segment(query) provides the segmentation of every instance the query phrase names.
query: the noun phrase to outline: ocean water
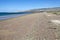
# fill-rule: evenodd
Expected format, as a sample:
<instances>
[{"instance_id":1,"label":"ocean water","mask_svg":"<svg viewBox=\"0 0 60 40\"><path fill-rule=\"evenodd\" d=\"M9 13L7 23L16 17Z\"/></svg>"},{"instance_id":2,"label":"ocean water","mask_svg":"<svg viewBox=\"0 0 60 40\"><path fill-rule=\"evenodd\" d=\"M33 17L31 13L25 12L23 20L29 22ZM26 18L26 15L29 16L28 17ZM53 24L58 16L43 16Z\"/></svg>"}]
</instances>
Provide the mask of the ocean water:
<instances>
[{"instance_id":1,"label":"ocean water","mask_svg":"<svg viewBox=\"0 0 60 40\"><path fill-rule=\"evenodd\" d=\"M30 12L28 13L24 12L26 13L0 13L0 20L5 20L10 18L14 18L20 16L27 15L28 14L32 14Z\"/></svg>"}]
</instances>

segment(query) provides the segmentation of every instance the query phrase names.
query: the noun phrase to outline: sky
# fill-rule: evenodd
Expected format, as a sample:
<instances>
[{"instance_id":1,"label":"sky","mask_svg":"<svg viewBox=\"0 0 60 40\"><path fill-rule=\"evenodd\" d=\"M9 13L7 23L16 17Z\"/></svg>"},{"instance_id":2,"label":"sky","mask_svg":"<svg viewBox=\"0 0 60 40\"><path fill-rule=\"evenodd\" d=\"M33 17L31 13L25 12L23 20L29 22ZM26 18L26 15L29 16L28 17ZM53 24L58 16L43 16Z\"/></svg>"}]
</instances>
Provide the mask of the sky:
<instances>
[{"instance_id":1,"label":"sky","mask_svg":"<svg viewBox=\"0 0 60 40\"><path fill-rule=\"evenodd\" d=\"M10 12L23 11L32 9L43 8L47 8L56 7L60 7L60 0L0 0L0 12Z\"/></svg>"}]
</instances>

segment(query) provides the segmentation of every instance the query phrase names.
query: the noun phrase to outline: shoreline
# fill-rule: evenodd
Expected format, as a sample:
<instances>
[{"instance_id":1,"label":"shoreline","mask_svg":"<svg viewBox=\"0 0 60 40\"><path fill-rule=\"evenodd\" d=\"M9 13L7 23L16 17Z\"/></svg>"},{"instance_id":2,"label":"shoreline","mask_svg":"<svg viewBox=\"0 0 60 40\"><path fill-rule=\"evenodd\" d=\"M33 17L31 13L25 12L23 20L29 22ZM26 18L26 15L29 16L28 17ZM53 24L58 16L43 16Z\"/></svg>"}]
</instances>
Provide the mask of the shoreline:
<instances>
[{"instance_id":1,"label":"shoreline","mask_svg":"<svg viewBox=\"0 0 60 40\"><path fill-rule=\"evenodd\" d=\"M30 14L21 14L15 15L17 14L13 15L15 14L12 15L0 16L0 21L11 19L23 16L28 15ZM31 12L31 14L32 14L32 13ZM11 18L11 16L12 16L12 17ZM8 19L8 17L9 17L9 18Z\"/></svg>"}]
</instances>

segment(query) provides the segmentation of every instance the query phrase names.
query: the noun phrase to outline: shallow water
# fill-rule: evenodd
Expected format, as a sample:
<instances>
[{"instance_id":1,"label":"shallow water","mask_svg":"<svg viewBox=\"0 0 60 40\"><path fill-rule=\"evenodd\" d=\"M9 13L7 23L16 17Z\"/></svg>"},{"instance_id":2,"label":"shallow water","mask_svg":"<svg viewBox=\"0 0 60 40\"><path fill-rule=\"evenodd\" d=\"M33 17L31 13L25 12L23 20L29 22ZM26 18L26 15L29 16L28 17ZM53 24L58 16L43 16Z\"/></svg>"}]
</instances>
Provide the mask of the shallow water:
<instances>
[{"instance_id":1,"label":"shallow water","mask_svg":"<svg viewBox=\"0 0 60 40\"><path fill-rule=\"evenodd\" d=\"M30 13L0 13L0 20L5 20L10 18L14 18L20 16L27 15L28 14L32 14Z\"/></svg>"},{"instance_id":2,"label":"shallow water","mask_svg":"<svg viewBox=\"0 0 60 40\"><path fill-rule=\"evenodd\" d=\"M6 20L4 19L14 18L20 16L27 15L25 14L15 14L11 15L8 15L0 16L0 20Z\"/></svg>"}]
</instances>

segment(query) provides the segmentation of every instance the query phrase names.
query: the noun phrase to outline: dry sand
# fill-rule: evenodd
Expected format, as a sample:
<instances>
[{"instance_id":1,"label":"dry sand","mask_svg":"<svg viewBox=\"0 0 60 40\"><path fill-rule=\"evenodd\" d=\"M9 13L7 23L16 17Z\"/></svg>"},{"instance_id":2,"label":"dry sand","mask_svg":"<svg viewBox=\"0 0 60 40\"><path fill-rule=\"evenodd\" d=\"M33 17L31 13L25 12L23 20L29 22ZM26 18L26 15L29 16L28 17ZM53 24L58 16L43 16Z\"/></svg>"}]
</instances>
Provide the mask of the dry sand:
<instances>
[{"instance_id":1,"label":"dry sand","mask_svg":"<svg viewBox=\"0 0 60 40\"><path fill-rule=\"evenodd\" d=\"M51 22L51 20L55 20L56 18L56 20L60 20L59 17L60 19L60 16L55 15L51 14L43 13L34 13L36 14L31 14L20 17L15 18L6 20L5 21L1 21L0 24L0 40L57 40L58 34L57 36L56 30L57 32L57 25ZM49 15L51 16L48 16Z\"/></svg>"}]
</instances>

